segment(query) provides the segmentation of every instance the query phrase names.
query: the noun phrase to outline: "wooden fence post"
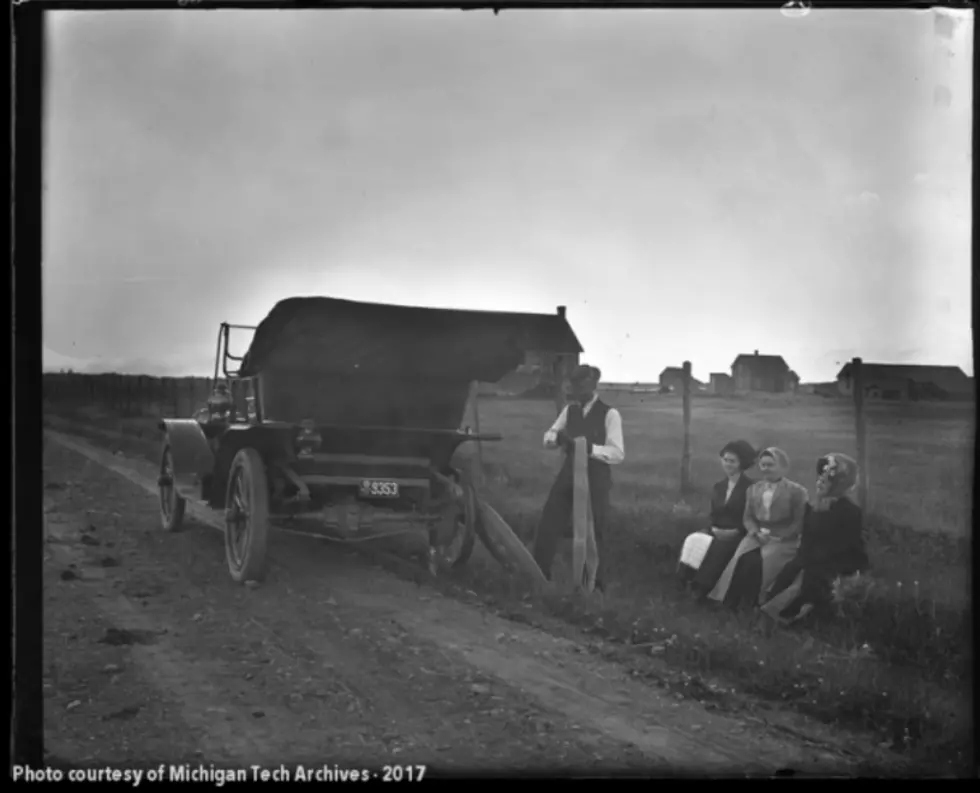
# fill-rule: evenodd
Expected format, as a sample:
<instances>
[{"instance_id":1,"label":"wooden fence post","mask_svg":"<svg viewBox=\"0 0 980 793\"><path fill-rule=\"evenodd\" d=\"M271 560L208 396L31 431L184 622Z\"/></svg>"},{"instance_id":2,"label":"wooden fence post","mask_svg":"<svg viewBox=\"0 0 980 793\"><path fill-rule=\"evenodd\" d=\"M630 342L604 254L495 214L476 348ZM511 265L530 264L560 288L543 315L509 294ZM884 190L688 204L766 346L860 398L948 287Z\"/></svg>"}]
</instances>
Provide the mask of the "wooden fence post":
<instances>
[{"instance_id":1,"label":"wooden fence post","mask_svg":"<svg viewBox=\"0 0 980 793\"><path fill-rule=\"evenodd\" d=\"M691 410L691 374L692 366L690 361L684 361L683 367L682 396L683 400L683 429L684 433L681 469L681 494L682 498L686 497L690 490L691 449L690 436Z\"/></svg>"},{"instance_id":2,"label":"wooden fence post","mask_svg":"<svg viewBox=\"0 0 980 793\"><path fill-rule=\"evenodd\" d=\"M852 388L855 411L855 423L857 462L859 467L858 498L859 504L865 511L868 507L868 497L869 475L867 461L867 444L866 425L864 409L864 399L865 393L862 361L861 357L854 357L851 363L851 370Z\"/></svg>"}]
</instances>

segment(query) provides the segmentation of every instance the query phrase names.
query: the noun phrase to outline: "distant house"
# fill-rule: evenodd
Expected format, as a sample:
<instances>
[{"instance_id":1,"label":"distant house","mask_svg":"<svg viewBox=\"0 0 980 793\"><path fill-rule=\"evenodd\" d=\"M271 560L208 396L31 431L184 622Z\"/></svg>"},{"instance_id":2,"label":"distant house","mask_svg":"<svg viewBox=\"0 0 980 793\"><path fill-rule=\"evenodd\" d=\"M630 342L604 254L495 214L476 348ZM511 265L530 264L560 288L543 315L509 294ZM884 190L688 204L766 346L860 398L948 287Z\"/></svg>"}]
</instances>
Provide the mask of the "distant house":
<instances>
[{"instance_id":1,"label":"distant house","mask_svg":"<svg viewBox=\"0 0 980 793\"><path fill-rule=\"evenodd\" d=\"M732 378L735 390L740 392L755 391L778 393L795 391L800 379L789 367L782 356L762 355L757 350L752 354L740 354L732 364Z\"/></svg>"},{"instance_id":2,"label":"distant house","mask_svg":"<svg viewBox=\"0 0 980 793\"><path fill-rule=\"evenodd\" d=\"M710 378L709 391L714 394L719 395L729 395L735 392L734 382L731 376L726 373L711 373Z\"/></svg>"},{"instance_id":3,"label":"distant house","mask_svg":"<svg viewBox=\"0 0 980 793\"><path fill-rule=\"evenodd\" d=\"M677 392L681 392L683 388L684 374L683 368L679 367L666 367L661 373L659 379L660 390L668 389ZM691 385L692 391L702 390L705 388L705 384L691 376Z\"/></svg>"},{"instance_id":4,"label":"distant house","mask_svg":"<svg viewBox=\"0 0 980 793\"><path fill-rule=\"evenodd\" d=\"M872 399L897 400L965 399L973 398L973 381L959 367L900 364L862 363L862 375L866 397ZM837 375L837 385L839 393L846 396L853 395L852 363L848 362Z\"/></svg>"}]
</instances>

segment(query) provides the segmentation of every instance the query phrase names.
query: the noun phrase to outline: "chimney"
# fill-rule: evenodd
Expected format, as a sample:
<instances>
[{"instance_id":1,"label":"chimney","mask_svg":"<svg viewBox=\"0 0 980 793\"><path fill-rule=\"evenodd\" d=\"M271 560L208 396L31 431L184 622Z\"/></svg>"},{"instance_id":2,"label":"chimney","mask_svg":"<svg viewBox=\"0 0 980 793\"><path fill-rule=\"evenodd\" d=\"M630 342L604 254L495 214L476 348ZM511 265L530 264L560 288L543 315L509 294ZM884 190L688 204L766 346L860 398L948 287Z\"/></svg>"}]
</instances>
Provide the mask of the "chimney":
<instances>
[{"instance_id":1,"label":"chimney","mask_svg":"<svg viewBox=\"0 0 980 793\"><path fill-rule=\"evenodd\" d=\"M561 305L557 307L557 312L558 316L564 319L566 315L566 306Z\"/></svg>"},{"instance_id":2,"label":"chimney","mask_svg":"<svg viewBox=\"0 0 980 793\"><path fill-rule=\"evenodd\" d=\"M757 358L759 356L759 352L757 348L754 352L754 354Z\"/></svg>"}]
</instances>

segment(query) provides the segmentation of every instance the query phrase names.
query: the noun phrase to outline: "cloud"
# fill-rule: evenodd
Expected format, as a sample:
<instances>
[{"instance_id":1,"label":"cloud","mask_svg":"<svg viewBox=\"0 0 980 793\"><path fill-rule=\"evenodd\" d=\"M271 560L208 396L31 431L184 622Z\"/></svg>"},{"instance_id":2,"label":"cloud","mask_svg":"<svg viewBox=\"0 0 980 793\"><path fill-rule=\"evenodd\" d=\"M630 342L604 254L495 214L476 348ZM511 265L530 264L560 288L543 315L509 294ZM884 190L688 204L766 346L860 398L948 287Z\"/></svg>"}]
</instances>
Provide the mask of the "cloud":
<instances>
[{"instance_id":1,"label":"cloud","mask_svg":"<svg viewBox=\"0 0 980 793\"><path fill-rule=\"evenodd\" d=\"M845 205L850 209L871 209L877 207L881 202L880 196L877 193L866 190L856 195L850 195L845 198Z\"/></svg>"}]
</instances>

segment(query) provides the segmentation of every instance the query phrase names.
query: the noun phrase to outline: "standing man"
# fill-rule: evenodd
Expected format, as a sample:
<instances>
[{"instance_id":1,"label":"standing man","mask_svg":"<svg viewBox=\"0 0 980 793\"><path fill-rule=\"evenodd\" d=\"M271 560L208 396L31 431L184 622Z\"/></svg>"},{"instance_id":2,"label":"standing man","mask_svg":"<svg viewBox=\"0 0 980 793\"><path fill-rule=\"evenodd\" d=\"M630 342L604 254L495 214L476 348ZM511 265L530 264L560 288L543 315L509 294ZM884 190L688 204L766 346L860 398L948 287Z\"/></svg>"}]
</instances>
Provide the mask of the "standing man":
<instances>
[{"instance_id":1,"label":"standing man","mask_svg":"<svg viewBox=\"0 0 980 793\"><path fill-rule=\"evenodd\" d=\"M573 457L576 437L586 437L589 457L587 467L595 537L599 559L594 588L603 592L603 536L609 505L612 482L610 467L624 461L624 445L620 412L599 400L596 391L601 375L600 369L583 364L577 367L570 377L569 390L570 403L562 410L554 424L544 435L545 448L563 450L565 459L546 501L535 539L533 556L547 579L551 581L551 567L559 539L571 536L574 484Z\"/></svg>"}]
</instances>

